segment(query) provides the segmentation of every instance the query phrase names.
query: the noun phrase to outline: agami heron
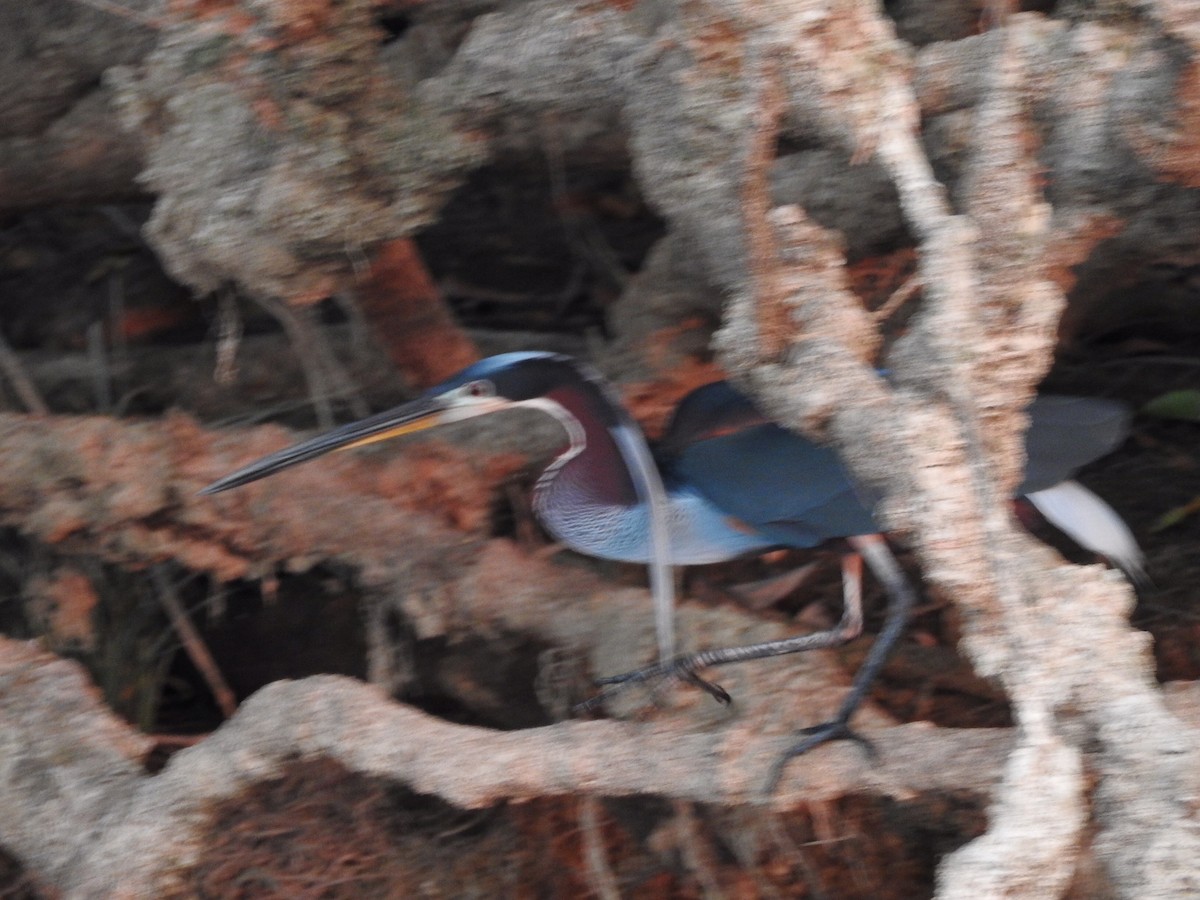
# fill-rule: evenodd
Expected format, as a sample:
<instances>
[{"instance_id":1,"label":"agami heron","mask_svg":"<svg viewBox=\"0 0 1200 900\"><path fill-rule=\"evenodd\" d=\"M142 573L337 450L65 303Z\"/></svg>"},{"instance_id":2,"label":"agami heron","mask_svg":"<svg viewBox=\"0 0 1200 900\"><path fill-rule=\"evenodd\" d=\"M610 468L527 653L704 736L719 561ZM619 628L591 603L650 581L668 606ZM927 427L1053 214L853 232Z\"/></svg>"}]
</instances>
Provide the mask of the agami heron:
<instances>
[{"instance_id":1,"label":"agami heron","mask_svg":"<svg viewBox=\"0 0 1200 900\"><path fill-rule=\"evenodd\" d=\"M778 761L772 783L786 760L832 738L856 738L848 723L899 636L915 595L873 521L870 499L859 490L834 451L772 423L728 383L720 382L695 390L680 403L655 457L613 391L591 368L563 355L522 351L481 360L411 402L273 453L209 485L201 493L210 494L240 486L330 451L351 448L514 407L533 407L554 417L567 433L567 446L542 473L533 491L534 512L550 533L571 548L594 557L651 564L661 660L655 665L601 681L611 687L671 675L699 684L724 701L729 695L695 675L705 667L829 646L857 636L862 624L858 558L864 559L886 588L890 597L886 622L834 719L812 729ZM809 548L844 538L855 553L843 556L845 610L841 622L830 631L760 644L673 656L669 566L715 563L779 548ZM1077 468L1111 451L1124 437L1128 418L1123 406L1106 400L1045 396L1031 404L1025 479L1019 490L1051 521L1085 548L1107 557L1137 581L1143 572L1140 549L1119 516L1099 498L1068 478Z\"/></svg>"}]
</instances>

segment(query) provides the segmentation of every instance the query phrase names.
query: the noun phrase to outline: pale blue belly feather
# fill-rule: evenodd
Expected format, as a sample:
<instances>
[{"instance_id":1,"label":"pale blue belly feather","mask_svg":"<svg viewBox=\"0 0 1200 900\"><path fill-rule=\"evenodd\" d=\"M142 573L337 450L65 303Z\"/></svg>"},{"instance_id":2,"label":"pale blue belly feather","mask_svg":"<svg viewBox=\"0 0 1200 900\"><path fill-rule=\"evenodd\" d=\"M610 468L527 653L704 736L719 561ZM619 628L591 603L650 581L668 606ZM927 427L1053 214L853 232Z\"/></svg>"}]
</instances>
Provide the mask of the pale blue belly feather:
<instances>
[{"instance_id":1,"label":"pale blue belly feather","mask_svg":"<svg viewBox=\"0 0 1200 900\"><path fill-rule=\"evenodd\" d=\"M580 553L624 562L645 563L649 558L649 531L648 512L645 505L597 505L581 502L582 497L571 497L571 490L558 491L552 482L538 502L539 519L556 538ZM684 486L668 490L668 523L671 563L675 565L693 565L715 563L766 550L775 545L762 536L732 527L727 516L691 488Z\"/></svg>"}]
</instances>

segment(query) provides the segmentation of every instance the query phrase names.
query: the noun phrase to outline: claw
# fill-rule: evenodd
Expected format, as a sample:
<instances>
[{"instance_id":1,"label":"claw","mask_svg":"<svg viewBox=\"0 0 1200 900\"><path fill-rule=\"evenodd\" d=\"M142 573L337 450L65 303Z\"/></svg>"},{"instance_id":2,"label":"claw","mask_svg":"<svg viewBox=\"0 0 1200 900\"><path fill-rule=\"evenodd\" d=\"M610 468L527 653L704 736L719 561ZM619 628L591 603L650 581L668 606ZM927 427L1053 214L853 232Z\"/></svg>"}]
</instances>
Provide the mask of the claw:
<instances>
[{"instance_id":1,"label":"claw","mask_svg":"<svg viewBox=\"0 0 1200 900\"><path fill-rule=\"evenodd\" d=\"M723 705L729 705L733 702L731 695L718 684L705 680L691 670L677 672L676 677L703 690Z\"/></svg>"},{"instance_id":2,"label":"claw","mask_svg":"<svg viewBox=\"0 0 1200 900\"><path fill-rule=\"evenodd\" d=\"M788 762L795 757L800 756L825 743L838 740L849 740L859 745L872 762L879 762L879 755L872 741L850 728L847 720L841 718L802 729L797 733L804 736L802 740L785 750L771 768L765 788L767 794L773 793Z\"/></svg>"},{"instance_id":3,"label":"claw","mask_svg":"<svg viewBox=\"0 0 1200 900\"><path fill-rule=\"evenodd\" d=\"M718 684L706 680L695 673L695 668L685 656L666 663L658 663L639 669L613 676L609 676L596 679L596 684L605 688L593 697L576 705L576 712L585 712L595 710L606 700L616 695L630 685L673 678L701 689L721 703L727 705L733 702L730 694Z\"/></svg>"}]
</instances>

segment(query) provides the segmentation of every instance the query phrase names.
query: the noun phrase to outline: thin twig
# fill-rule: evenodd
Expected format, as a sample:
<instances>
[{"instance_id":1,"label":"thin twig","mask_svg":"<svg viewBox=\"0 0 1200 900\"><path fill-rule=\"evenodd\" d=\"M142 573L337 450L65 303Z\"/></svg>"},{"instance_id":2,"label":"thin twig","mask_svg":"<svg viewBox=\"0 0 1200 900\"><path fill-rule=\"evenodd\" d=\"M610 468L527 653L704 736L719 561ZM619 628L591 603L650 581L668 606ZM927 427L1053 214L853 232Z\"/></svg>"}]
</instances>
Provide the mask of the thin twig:
<instances>
[{"instance_id":1,"label":"thin twig","mask_svg":"<svg viewBox=\"0 0 1200 900\"><path fill-rule=\"evenodd\" d=\"M152 733L147 736L153 741L155 749L174 750L183 749L194 746L208 737L206 733L196 734Z\"/></svg>"},{"instance_id":2,"label":"thin twig","mask_svg":"<svg viewBox=\"0 0 1200 900\"><path fill-rule=\"evenodd\" d=\"M771 881L763 862L763 833L762 822L765 818L773 817L773 813L750 807L740 807L732 811L733 826L723 828L721 836L745 872L752 879L756 892L755 896L768 900L782 898L783 894Z\"/></svg>"},{"instance_id":3,"label":"thin twig","mask_svg":"<svg viewBox=\"0 0 1200 900\"><path fill-rule=\"evenodd\" d=\"M308 388L310 400L316 416L318 425L322 429L332 428L334 419L329 397L331 390L323 368L310 352L313 344L310 331L299 313L285 303L273 298L257 298L259 304L271 314L283 327L300 363Z\"/></svg>"},{"instance_id":4,"label":"thin twig","mask_svg":"<svg viewBox=\"0 0 1200 900\"><path fill-rule=\"evenodd\" d=\"M258 298L258 302L283 326L302 366L319 426L325 430L335 425L330 399L335 396L348 396L352 414L360 419L369 413L352 381L329 349L327 344L313 323L308 309L296 309L275 298Z\"/></svg>"},{"instance_id":5,"label":"thin twig","mask_svg":"<svg viewBox=\"0 0 1200 900\"><path fill-rule=\"evenodd\" d=\"M340 291L333 295L333 299L345 317L348 331L350 352L356 355L362 355L373 351L371 331L366 317L353 292L349 291Z\"/></svg>"},{"instance_id":6,"label":"thin twig","mask_svg":"<svg viewBox=\"0 0 1200 900\"><path fill-rule=\"evenodd\" d=\"M220 386L229 387L236 383L238 372L237 356L244 330L236 299L231 288L227 288L221 292L218 304L218 331L216 347L216 360L212 379Z\"/></svg>"},{"instance_id":7,"label":"thin twig","mask_svg":"<svg viewBox=\"0 0 1200 900\"><path fill-rule=\"evenodd\" d=\"M0 334L0 368L11 384L28 411L40 415L49 414L49 409L37 388L26 372L18 356L4 337Z\"/></svg>"},{"instance_id":8,"label":"thin twig","mask_svg":"<svg viewBox=\"0 0 1200 900\"><path fill-rule=\"evenodd\" d=\"M877 324L882 324L892 317L924 284L919 274L914 273L898 288L888 298L872 315Z\"/></svg>"},{"instance_id":9,"label":"thin twig","mask_svg":"<svg viewBox=\"0 0 1200 900\"><path fill-rule=\"evenodd\" d=\"M716 866L711 849L699 833L694 803L679 800L674 803L676 831L678 846L685 864L696 878L703 896L707 900L722 900L725 896L716 873Z\"/></svg>"},{"instance_id":10,"label":"thin twig","mask_svg":"<svg viewBox=\"0 0 1200 900\"><path fill-rule=\"evenodd\" d=\"M582 797L579 803L578 816L583 839L584 857L592 891L603 900L618 900L621 896L616 878L610 866L601 836L597 809L599 802L595 796L589 794Z\"/></svg>"},{"instance_id":11,"label":"thin twig","mask_svg":"<svg viewBox=\"0 0 1200 900\"><path fill-rule=\"evenodd\" d=\"M235 713L238 705L235 694L229 686L198 631L190 620L173 586L160 566L153 566L150 571L161 603L189 658L206 681L223 715L228 719Z\"/></svg>"},{"instance_id":12,"label":"thin twig","mask_svg":"<svg viewBox=\"0 0 1200 900\"><path fill-rule=\"evenodd\" d=\"M93 389L97 408L103 412L110 412L113 404L111 371L108 361L103 322L96 321L89 326L86 333L87 354L93 381Z\"/></svg>"},{"instance_id":13,"label":"thin twig","mask_svg":"<svg viewBox=\"0 0 1200 900\"><path fill-rule=\"evenodd\" d=\"M547 166L553 200L552 206L563 226L567 242L577 260L567 284L561 292L564 298L561 308L574 297L588 269L605 275L618 290L624 290L630 279L630 273L614 249L597 227L592 218L570 213L569 190L566 175L567 166L562 137L562 128L557 116L547 114L541 121L542 145Z\"/></svg>"},{"instance_id":14,"label":"thin twig","mask_svg":"<svg viewBox=\"0 0 1200 900\"><path fill-rule=\"evenodd\" d=\"M818 869L809 858L805 848L819 842L798 843L788 832L783 820L777 813L772 812L765 815L762 821L777 850L794 869L803 875L806 887L813 900L827 900L828 896L823 879ZM812 817L811 809L808 814L811 823Z\"/></svg>"},{"instance_id":15,"label":"thin twig","mask_svg":"<svg viewBox=\"0 0 1200 900\"><path fill-rule=\"evenodd\" d=\"M115 371L127 373L130 367L129 358L129 342L125 331L126 309L125 281L123 271L115 267L107 277L108 314L109 324L109 338Z\"/></svg>"},{"instance_id":16,"label":"thin twig","mask_svg":"<svg viewBox=\"0 0 1200 900\"><path fill-rule=\"evenodd\" d=\"M1095 362L1089 361L1089 367L1098 368L1139 364L1154 365L1177 366L1191 368L1200 368L1200 356L1159 356L1142 355L1136 356L1122 357L1105 361Z\"/></svg>"}]
</instances>

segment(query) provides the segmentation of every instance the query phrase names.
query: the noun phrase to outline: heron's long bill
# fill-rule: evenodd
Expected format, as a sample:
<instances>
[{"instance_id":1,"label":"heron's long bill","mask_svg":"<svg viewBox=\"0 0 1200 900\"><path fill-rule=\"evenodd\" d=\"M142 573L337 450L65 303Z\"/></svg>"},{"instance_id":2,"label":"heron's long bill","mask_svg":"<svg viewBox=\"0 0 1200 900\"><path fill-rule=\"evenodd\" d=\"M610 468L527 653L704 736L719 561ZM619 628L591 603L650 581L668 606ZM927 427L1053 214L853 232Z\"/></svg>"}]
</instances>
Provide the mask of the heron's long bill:
<instances>
[{"instance_id":1,"label":"heron's long bill","mask_svg":"<svg viewBox=\"0 0 1200 900\"><path fill-rule=\"evenodd\" d=\"M455 419L454 415L447 415L448 407L445 401L438 397L423 398L347 425L266 456L208 485L198 493L205 495L214 494L264 478L284 469L336 450L344 450L424 430Z\"/></svg>"}]
</instances>

